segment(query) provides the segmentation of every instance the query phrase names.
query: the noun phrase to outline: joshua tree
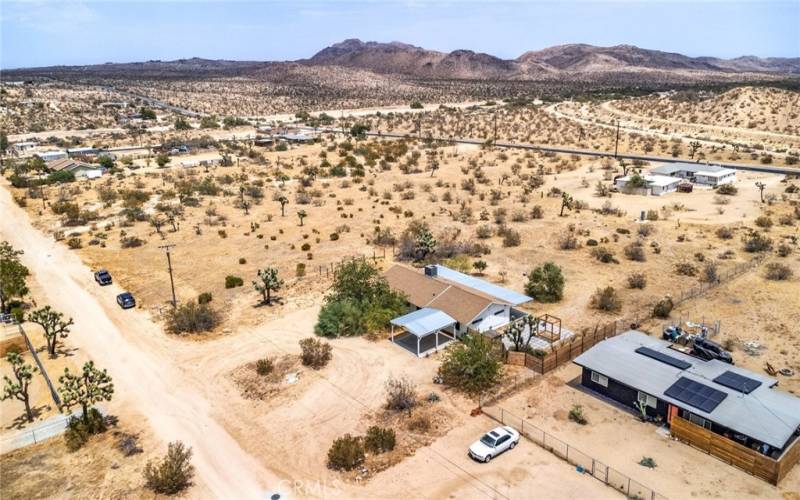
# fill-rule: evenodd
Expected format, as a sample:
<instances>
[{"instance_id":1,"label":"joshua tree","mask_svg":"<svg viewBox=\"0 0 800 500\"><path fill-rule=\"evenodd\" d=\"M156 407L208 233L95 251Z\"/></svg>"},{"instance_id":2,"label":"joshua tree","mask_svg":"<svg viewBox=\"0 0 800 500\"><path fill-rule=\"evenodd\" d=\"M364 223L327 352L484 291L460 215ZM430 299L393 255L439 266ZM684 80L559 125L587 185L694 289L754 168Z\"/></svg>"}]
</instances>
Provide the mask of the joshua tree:
<instances>
[{"instance_id":1,"label":"joshua tree","mask_svg":"<svg viewBox=\"0 0 800 500\"><path fill-rule=\"evenodd\" d=\"M13 399L18 399L24 403L27 419L29 422L33 422L33 413L30 405L29 394L29 385L32 379L33 373L37 372L37 368L25 363L20 353L9 352L6 359L11 365L16 382L7 376L3 376L5 383L4 390L0 400Z\"/></svg>"},{"instance_id":2,"label":"joshua tree","mask_svg":"<svg viewBox=\"0 0 800 500\"><path fill-rule=\"evenodd\" d=\"M56 357L56 350L59 337L66 338L69 332L69 328L73 323L72 317L65 321L63 319L63 314L54 310L48 305L42 308L34 311L28 316L28 320L41 326L47 343L47 347L49 355L54 358Z\"/></svg>"},{"instance_id":3,"label":"joshua tree","mask_svg":"<svg viewBox=\"0 0 800 500\"><path fill-rule=\"evenodd\" d=\"M79 404L82 409L84 422L89 422L89 411L95 403L102 401L110 401L114 391L113 382L105 369L101 370L95 368L93 361L85 362L81 374L72 374L66 367L63 375L58 379L61 384L58 390L61 396L64 406L68 409Z\"/></svg>"},{"instance_id":4,"label":"joshua tree","mask_svg":"<svg viewBox=\"0 0 800 500\"><path fill-rule=\"evenodd\" d=\"M279 290L284 283L278 276L278 272L277 268L268 267L268 268L262 270L258 270L257 274L260 281L253 281L252 283L255 289L262 294L264 304L271 304L271 292Z\"/></svg>"},{"instance_id":5,"label":"joshua tree","mask_svg":"<svg viewBox=\"0 0 800 500\"><path fill-rule=\"evenodd\" d=\"M306 211L305 210L301 210L297 212L297 216L298 216L300 222L300 226L303 226L303 222L304 218L308 215Z\"/></svg>"},{"instance_id":6,"label":"joshua tree","mask_svg":"<svg viewBox=\"0 0 800 500\"><path fill-rule=\"evenodd\" d=\"M560 212L560 216L564 216L564 210L565 208L571 210L572 210L573 204L573 200L572 196L571 196L565 192L563 193L562 194L562 202Z\"/></svg>"},{"instance_id":7,"label":"joshua tree","mask_svg":"<svg viewBox=\"0 0 800 500\"><path fill-rule=\"evenodd\" d=\"M287 197L283 195L279 197L277 201L280 203L281 207L281 215L285 217L285 206L289 201Z\"/></svg>"},{"instance_id":8,"label":"joshua tree","mask_svg":"<svg viewBox=\"0 0 800 500\"><path fill-rule=\"evenodd\" d=\"M755 184L758 189L759 189L760 193L760 197L761 203L764 203L764 197L763 193L766 186L764 183L759 181Z\"/></svg>"},{"instance_id":9,"label":"joshua tree","mask_svg":"<svg viewBox=\"0 0 800 500\"><path fill-rule=\"evenodd\" d=\"M701 143L698 141L693 141L689 143L690 151L690 158L693 158L697 150L701 147Z\"/></svg>"}]
</instances>

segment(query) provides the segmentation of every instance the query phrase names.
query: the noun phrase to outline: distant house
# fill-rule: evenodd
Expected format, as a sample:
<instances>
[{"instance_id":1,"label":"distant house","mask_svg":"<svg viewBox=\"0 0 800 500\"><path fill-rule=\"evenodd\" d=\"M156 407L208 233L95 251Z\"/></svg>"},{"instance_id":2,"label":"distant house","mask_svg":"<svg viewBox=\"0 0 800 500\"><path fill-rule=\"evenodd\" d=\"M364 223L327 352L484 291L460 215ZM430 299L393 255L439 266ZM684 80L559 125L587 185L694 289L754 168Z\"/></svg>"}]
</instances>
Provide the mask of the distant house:
<instances>
[{"instance_id":1,"label":"distant house","mask_svg":"<svg viewBox=\"0 0 800 500\"><path fill-rule=\"evenodd\" d=\"M60 159L68 158L66 151L40 151L33 154L39 157L43 161L47 162Z\"/></svg>"},{"instance_id":2,"label":"distant house","mask_svg":"<svg viewBox=\"0 0 800 500\"><path fill-rule=\"evenodd\" d=\"M67 158L60 159L51 161L46 164L49 171L54 172L60 172L65 171L70 172L77 178L95 178L100 176L107 170L100 165L86 163Z\"/></svg>"},{"instance_id":3,"label":"distant house","mask_svg":"<svg viewBox=\"0 0 800 500\"><path fill-rule=\"evenodd\" d=\"M573 362L582 368L581 384L590 389L627 407L640 411L636 404L640 404L648 416L659 419L673 426L680 424L681 428L694 429L693 433L723 444L730 441L729 452L744 456L762 455L779 461L784 453L795 444L800 433L800 397L773 388L779 383L775 379L716 360L705 361L671 348L669 343L637 331L629 331L620 335L602 341L576 358Z\"/></svg>"},{"instance_id":4,"label":"distant house","mask_svg":"<svg viewBox=\"0 0 800 500\"><path fill-rule=\"evenodd\" d=\"M73 148L67 149L67 153L69 157L86 156L93 156L102 151L98 148L88 147L82 147L80 148Z\"/></svg>"},{"instance_id":5,"label":"distant house","mask_svg":"<svg viewBox=\"0 0 800 500\"><path fill-rule=\"evenodd\" d=\"M434 349L430 337L443 331L447 333L449 340L455 339L469 331L484 332L507 325L514 319L527 314L514 307L534 300L527 296L440 265L428 265L422 272L400 265L395 265L384 273L391 289L405 294L413 311L392 321L392 325L403 327L417 339L416 354L420 356Z\"/></svg>"},{"instance_id":6,"label":"distant house","mask_svg":"<svg viewBox=\"0 0 800 500\"><path fill-rule=\"evenodd\" d=\"M650 175L668 176L687 180L699 184L708 185L714 187L724 184L732 183L736 181L736 171L716 165L710 165L698 163L680 162L678 163L665 164L654 168L649 171Z\"/></svg>"},{"instance_id":7,"label":"distant house","mask_svg":"<svg viewBox=\"0 0 800 500\"><path fill-rule=\"evenodd\" d=\"M184 160L180 162L180 166L186 168L202 167L218 165L222 163L223 159L220 155L217 157L206 158L200 159L190 159Z\"/></svg>"},{"instance_id":8,"label":"distant house","mask_svg":"<svg viewBox=\"0 0 800 500\"><path fill-rule=\"evenodd\" d=\"M26 141L24 142L19 142L12 145L11 149L14 154L18 156L22 155L28 152L38 146L38 143L31 141Z\"/></svg>"},{"instance_id":9,"label":"distant house","mask_svg":"<svg viewBox=\"0 0 800 500\"><path fill-rule=\"evenodd\" d=\"M677 190L680 183L681 179L676 178L663 175L645 175L641 175L646 184L645 187L633 188L629 185L632 175L620 177L615 180L615 186L621 191L626 192L633 192L639 194L647 194L656 196L660 196Z\"/></svg>"},{"instance_id":10,"label":"distant house","mask_svg":"<svg viewBox=\"0 0 800 500\"><path fill-rule=\"evenodd\" d=\"M300 133L286 133L275 136L278 138L292 143L304 143L311 142L315 139L309 135Z\"/></svg>"}]
</instances>

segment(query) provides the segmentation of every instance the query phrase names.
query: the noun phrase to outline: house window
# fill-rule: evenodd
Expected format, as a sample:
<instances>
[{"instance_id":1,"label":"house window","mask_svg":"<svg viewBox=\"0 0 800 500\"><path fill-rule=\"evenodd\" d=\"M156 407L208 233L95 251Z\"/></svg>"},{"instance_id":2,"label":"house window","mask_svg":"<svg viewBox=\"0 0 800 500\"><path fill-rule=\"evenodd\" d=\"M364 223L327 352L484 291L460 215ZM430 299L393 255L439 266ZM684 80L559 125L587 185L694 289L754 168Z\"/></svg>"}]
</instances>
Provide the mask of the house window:
<instances>
[{"instance_id":1,"label":"house window","mask_svg":"<svg viewBox=\"0 0 800 500\"><path fill-rule=\"evenodd\" d=\"M608 387L608 378L605 376L596 372L592 371L591 374L591 378L592 382L593 382L600 385L604 387Z\"/></svg>"},{"instance_id":2,"label":"house window","mask_svg":"<svg viewBox=\"0 0 800 500\"><path fill-rule=\"evenodd\" d=\"M696 415L690 412L683 410L683 414L682 417L697 425L710 430L711 428L711 422L706 419Z\"/></svg>"},{"instance_id":3,"label":"house window","mask_svg":"<svg viewBox=\"0 0 800 500\"><path fill-rule=\"evenodd\" d=\"M656 408L657 404L657 399L654 397L640 391L637 391L637 399L640 403L644 403L647 407Z\"/></svg>"}]
</instances>

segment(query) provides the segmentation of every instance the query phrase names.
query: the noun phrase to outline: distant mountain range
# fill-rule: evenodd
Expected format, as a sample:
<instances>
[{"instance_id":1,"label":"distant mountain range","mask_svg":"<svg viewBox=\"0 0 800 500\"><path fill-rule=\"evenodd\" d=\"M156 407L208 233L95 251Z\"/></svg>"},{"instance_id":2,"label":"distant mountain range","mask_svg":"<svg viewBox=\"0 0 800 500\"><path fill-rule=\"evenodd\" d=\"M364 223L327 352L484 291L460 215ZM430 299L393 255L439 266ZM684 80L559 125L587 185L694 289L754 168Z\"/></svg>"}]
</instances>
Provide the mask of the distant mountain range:
<instances>
[{"instance_id":1,"label":"distant mountain range","mask_svg":"<svg viewBox=\"0 0 800 500\"><path fill-rule=\"evenodd\" d=\"M200 77L207 75L280 78L293 68L330 67L358 69L378 74L392 74L423 79L532 81L553 79L591 81L614 76L629 82L658 78L695 80L717 75L728 80L742 74L756 77L800 76L800 58L763 58L747 56L730 59L707 57L694 57L625 45L599 47L583 44L562 45L525 53L513 60L502 59L488 54L462 50L444 53L398 42L383 43L348 39L323 49L307 60L278 62L213 60L198 58L130 63L109 63L97 65L32 68L1 71L4 79L32 76L98 77L128 74L133 78L162 77Z\"/></svg>"},{"instance_id":2,"label":"distant mountain range","mask_svg":"<svg viewBox=\"0 0 800 500\"><path fill-rule=\"evenodd\" d=\"M674 72L763 73L777 73L800 74L800 58L761 58L750 56L728 59L705 57L692 58L681 54L644 49L629 45L599 47L583 44L560 45L537 51L530 51L513 60L506 60L487 54L464 50L442 53L398 42L385 43L363 42L357 39L349 39L322 50L309 59L297 62L310 65L330 65L363 69L379 73L397 73L427 78L470 79L536 79L568 74L584 74L661 71Z\"/></svg>"}]
</instances>

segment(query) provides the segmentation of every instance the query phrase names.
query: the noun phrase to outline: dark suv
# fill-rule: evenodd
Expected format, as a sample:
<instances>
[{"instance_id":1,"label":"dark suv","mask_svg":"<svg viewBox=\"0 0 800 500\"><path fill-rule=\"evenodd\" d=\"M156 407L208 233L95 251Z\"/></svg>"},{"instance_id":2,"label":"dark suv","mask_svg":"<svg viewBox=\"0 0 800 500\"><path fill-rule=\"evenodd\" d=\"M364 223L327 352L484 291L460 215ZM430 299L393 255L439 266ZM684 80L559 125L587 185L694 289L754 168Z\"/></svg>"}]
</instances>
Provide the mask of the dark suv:
<instances>
[{"instance_id":1,"label":"dark suv","mask_svg":"<svg viewBox=\"0 0 800 500\"><path fill-rule=\"evenodd\" d=\"M716 359L729 364L734 364L730 353L724 349L718 344L705 338L699 337L694 340L693 349L692 348L693 354L703 359L708 360Z\"/></svg>"},{"instance_id":2,"label":"dark suv","mask_svg":"<svg viewBox=\"0 0 800 500\"><path fill-rule=\"evenodd\" d=\"M118 304L121 308L126 309L135 307L136 303L134 298L132 294L128 292L125 292L118 295L116 299Z\"/></svg>"},{"instance_id":3,"label":"dark suv","mask_svg":"<svg viewBox=\"0 0 800 500\"><path fill-rule=\"evenodd\" d=\"M102 286L109 285L112 283L112 277L108 271L103 269L98 271L94 273L94 278L96 282Z\"/></svg>"}]
</instances>

